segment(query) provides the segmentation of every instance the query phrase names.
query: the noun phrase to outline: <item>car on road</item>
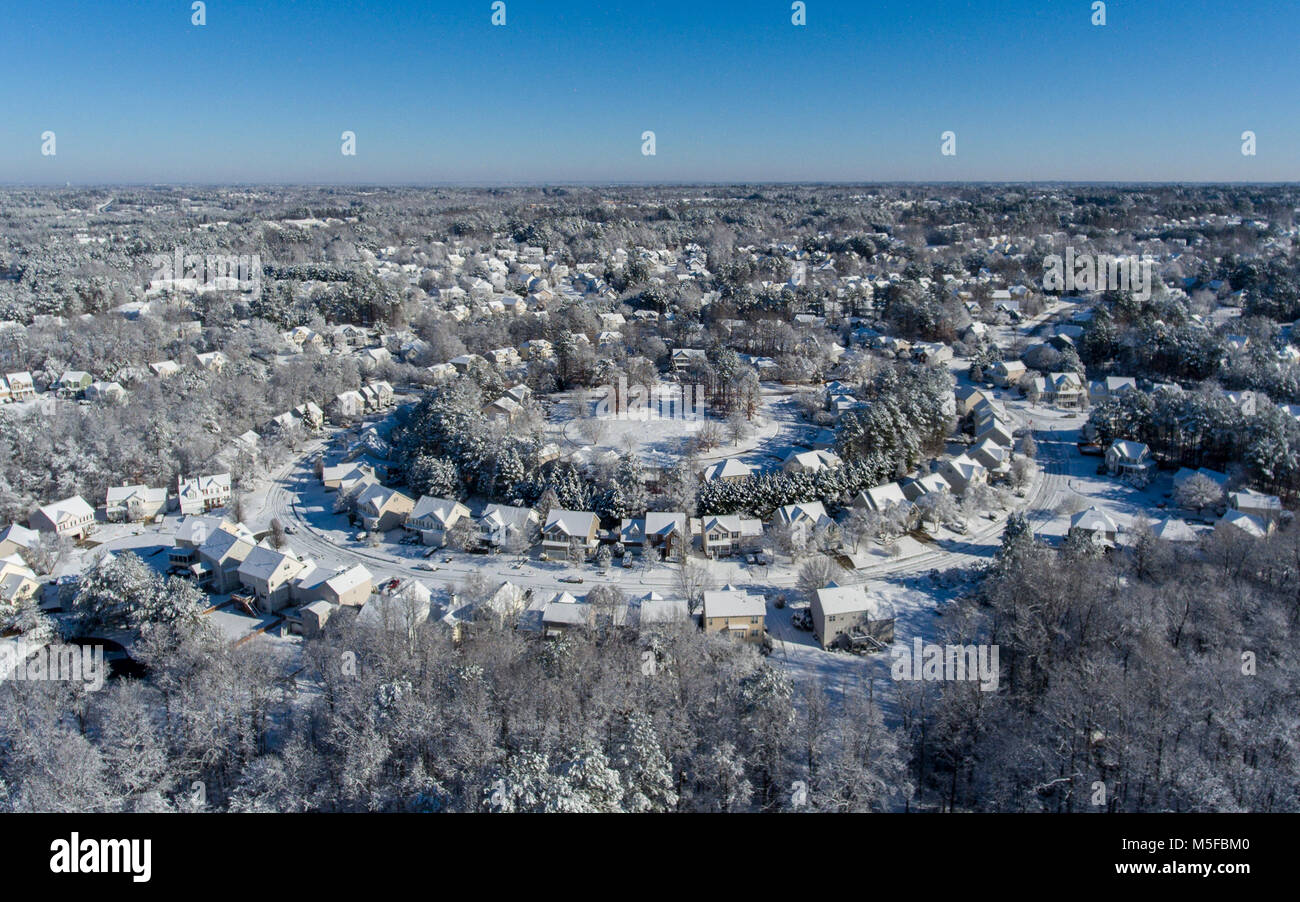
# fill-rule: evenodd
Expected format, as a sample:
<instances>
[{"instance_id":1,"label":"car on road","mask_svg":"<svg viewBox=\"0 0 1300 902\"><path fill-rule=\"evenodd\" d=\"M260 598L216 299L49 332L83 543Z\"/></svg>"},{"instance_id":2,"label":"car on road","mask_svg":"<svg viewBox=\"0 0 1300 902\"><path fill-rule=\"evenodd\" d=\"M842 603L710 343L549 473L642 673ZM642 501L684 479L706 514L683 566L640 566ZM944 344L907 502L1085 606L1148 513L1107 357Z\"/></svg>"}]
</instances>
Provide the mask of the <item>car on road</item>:
<instances>
[{"instance_id":1,"label":"car on road","mask_svg":"<svg viewBox=\"0 0 1300 902\"><path fill-rule=\"evenodd\" d=\"M284 528L284 532L289 535L293 535L297 533L296 527L292 525L285 525Z\"/></svg>"},{"instance_id":2,"label":"car on road","mask_svg":"<svg viewBox=\"0 0 1300 902\"><path fill-rule=\"evenodd\" d=\"M438 566L427 561L423 561L415 565L415 569L427 571L435 571L440 570Z\"/></svg>"},{"instance_id":3,"label":"car on road","mask_svg":"<svg viewBox=\"0 0 1300 902\"><path fill-rule=\"evenodd\" d=\"M580 584L584 582L584 578L582 576L574 575L562 577L558 580L563 583L576 584Z\"/></svg>"}]
</instances>

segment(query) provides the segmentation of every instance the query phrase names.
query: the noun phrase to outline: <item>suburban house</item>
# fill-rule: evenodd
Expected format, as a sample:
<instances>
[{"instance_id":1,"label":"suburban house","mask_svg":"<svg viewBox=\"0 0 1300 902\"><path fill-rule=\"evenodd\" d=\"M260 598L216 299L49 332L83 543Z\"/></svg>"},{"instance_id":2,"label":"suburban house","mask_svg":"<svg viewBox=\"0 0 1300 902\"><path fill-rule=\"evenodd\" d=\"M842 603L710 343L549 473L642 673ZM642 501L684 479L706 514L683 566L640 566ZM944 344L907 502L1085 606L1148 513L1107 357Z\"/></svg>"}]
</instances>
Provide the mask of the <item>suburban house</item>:
<instances>
[{"instance_id":1,"label":"suburban house","mask_svg":"<svg viewBox=\"0 0 1300 902\"><path fill-rule=\"evenodd\" d=\"M54 533L59 536L80 539L88 535L93 526L95 517L94 510L81 496L74 496L40 507L29 518L30 527L39 531Z\"/></svg>"},{"instance_id":2,"label":"suburban house","mask_svg":"<svg viewBox=\"0 0 1300 902\"><path fill-rule=\"evenodd\" d=\"M1197 538L1196 534L1186 522L1180 519L1169 517L1156 522L1151 527L1151 532L1154 537L1161 540L1180 543L1195 542Z\"/></svg>"},{"instance_id":3,"label":"suburban house","mask_svg":"<svg viewBox=\"0 0 1300 902\"><path fill-rule=\"evenodd\" d=\"M822 502L805 502L787 505L777 509L775 516L775 522L790 529L791 535L799 542L807 542L815 530L826 530L836 526L835 521L828 516Z\"/></svg>"},{"instance_id":4,"label":"suburban house","mask_svg":"<svg viewBox=\"0 0 1300 902\"><path fill-rule=\"evenodd\" d=\"M671 363L674 370L679 372L689 367L692 363L697 361L703 363L707 361L707 355L705 350L701 349L678 348L672 351L671 356Z\"/></svg>"},{"instance_id":5,"label":"suburban house","mask_svg":"<svg viewBox=\"0 0 1300 902\"><path fill-rule=\"evenodd\" d=\"M957 416L964 417L971 413L982 401L991 403L993 399L983 390L970 386L962 386L955 389L954 394Z\"/></svg>"},{"instance_id":6,"label":"suburban house","mask_svg":"<svg viewBox=\"0 0 1300 902\"><path fill-rule=\"evenodd\" d=\"M1009 449L1014 443L1014 431L1009 422L996 416L990 416L976 426L975 435L976 442L989 440Z\"/></svg>"},{"instance_id":7,"label":"suburban house","mask_svg":"<svg viewBox=\"0 0 1300 902\"><path fill-rule=\"evenodd\" d=\"M708 467L703 471L703 479L707 482L719 481L728 482L740 482L750 477L753 472L753 467L737 459L729 458Z\"/></svg>"},{"instance_id":8,"label":"suburban house","mask_svg":"<svg viewBox=\"0 0 1300 902\"><path fill-rule=\"evenodd\" d=\"M127 399L127 392L119 382L113 381L96 381L85 389L84 396L86 400L99 403L119 403Z\"/></svg>"},{"instance_id":9,"label":"suburban house","mask_svg":"<svg viewBox=\"0 0 1300 902\"><path fill-rule=\"evenodd\" d=\"M255 536L241 524L223 522L209 532L197 549L197 560L191 563L189 571L200 586L215 594L224 594L236 591L241 584L240 569L243 562L257 546Z\"/></svg>"},{"instance_id":10,"label":"suburban house","mask_svg":"<svg viewBox=\"0 0 1300 902\"><path fill-rule=\"evenodd\" d=\"M81 393L95 381L89 373L77 370L71 370L64 373L56 384L57 392L62 395L73 396Z\"/></svg>"},{"instance_id":11,"label":"suburban house","mask_svg":"<svg viewBox=\"0 0 1300 902\"><path fill-rule=\"evenodd\" d=\"M522 358L528 360L544 360L554 356L554 351L552 343L544 339L532 339L522 343L519 347Z\"/></svg>"},{"instance_id":12,"label":"suburban house","mask_svg":"<svg viewBox=\"0 0 1300 902\"><path fill-rule=\"evenodd\" d=\"M366 403L359 391L352 390L339 393L327 406L327 410L331 417L338 419L350 419L362 416L366 411Z\"/></svg>"},{"instance_id":13,"label":"suburban house","mask_svg":"<svg viewBox=\"0 0 1300 902\"><path fill-rule=\"evenodd\" d=\"M702 623L705 632L720 632L737 639L752 643L760 643L764 634L766 603L762 595L746 593L729 585L721 590L712 590L703 592L703 604Z\"/></svg>"},{"instance_id":14,"label":"suburban house","mask_svg":"<svg viewBox=\"0 0 1300 902\"><path fill-rule=\"evenodd\" d=\"M710 557L723 557L757 547L763 533L761 520L746 518L736 515L718 515L705 518L701 530L701 541L703 554Z\"/></svg>"},{"instance_id":15,"label":"suburban house","mask_svg":"<svg viewBox=\"0 0 1300 902\"><path fill-rule=\"evenodd\" d=\"M416 503L406 518L405 528L419 533L422 543L429 546L441 546L446 544L448 531L463 518L470 518L470 509L462 503L449 499L422 496Z\"/></svg>"},{"instance_id":16,"label":"suburban house","mask_svg":"<svg viewBox=\"0 0 1300 902\"><path fill-rule=\"evenodd\" d=\"M1006 389L1015 386L1026 373L1027 369L1024 363L1018 360L1011 361L1001 361L991 369L990 373L993 383L1001 388Z\"/></svg>"},{"instance_id":17,"label":"suburban house","mask_svg":"<svg viewBox=\"0 0 1300 902\"><path fill-rule=\"evenodd\" d=\"M1245 489L1229 493L1228 500L1231 508L1256 517L1272 526L1276 526L1281 519L1282 505L1279 497Z\"/></svg>"},{"instance_id":18,"label":"suburban house","mask_svg":"<svg viewBox=\"0 0 1300 902\"><path fill-rule=\"evenodd\" d=\"M618 542L624 546L625 551L642 551L645 540L645 518L622 518L618 534Z\"/></svg>"},{"instance_id":19,"label":"suburban house","mask_svg":"<svg viewBox=\"0 0 1300 902\"><path fill-rule=\"evenodd\" d=\"M319 333L312 330L305 326L299 326L281 334L294 350L303 351L311 350L319 352L324 350L325 344L324 337Z\"/></svg>"},{"instance_id":20,"label":"suburban house","mask_svg":"<svg viewBox=\"0 0 1300 902\"><path fill-rule=\"evenodd\" d=\"M536 534L539 530L540 519L536 511L530 508L495 504L491 504L484 509L477 522L482 542L492 548L523 549L531 545Z\"/></svg>"},{"instance_id":21,"label":"suburban house","mask_svg":"<svg viewBox=\"0 0 1300 902\"><path fill-rule=\"evenodd\" d=\"M686 601L678 599L664 599L652 591L642 598L637 606L637 624L643 630L658 626L685 623L690 619L689 607Z\"/></svg>"},{"instance_id":22,"label":"suburban house","mask_svg":"<svg viewBox=\"0 0 1300 902\"><path fill-rule=\"evenodd\" d=\"M277 550L266 545L256 545L238 566L238 577L243 586L253 593L259 606L269 614L277 611L291 604L292 582L311 566L292 551L287 549Z\"/></svg>"},{"instance_id":23,"label":"suburban house","mask_svg":"<svg viewBox=\"0 0 1300 902\"><path fill-rule=\"evenodd\" d=\"M559 592L543 605L541 613L542 634L548 638L554 638L569 630L589 628L594 625L594 605L580 602L567 592Z\"/></svg>"},{"instance_id":24,"label":"suburban house","mask_svg":"<svg viewBox=\"0 0 1300 902\"><path fill-rule=\"evenodd\" d=\"M323 629L335 610L335 606L324 600L319 600L301 606L299 610L299 630L304 637L309 638L317 636Z\"/></svg>"},{"instance_id":25,"label":"suburban house","mask_svg":"<svg viewBox=\"0 0 1300 902\"><path fill-rule=\"evenodd\" d=\"M1264 538L1272 532L1275 527L1272 523L1254 515L1235 509L1230 508L1216 524L1216 528L1231 527L1249 536L1256 538Z\"/></svg>"},{"instance_id":26,"label":"suburban house","mask_svg":"<svg viewBox=\"0 0 1300 902\"><path fill-rule=\"evenodd\" d=\"M1082 379L1077 373L1070 372L1050 373L1046 380L1046 391L1042 393L1044 400L1051 400L1057 407L1069 409L1081 407L1086 394Z\"/></svg>"},{"instance_id":27,"label":"suburban house","mask_svg":"<svg viewBox=\"0 0 1300 902\"><path fill-rule=\"evenodd\" d=\"M32 376L28 371L5 374L5 379L9 386L10 399L15 402L27 401L35 398L36 392Z\"/></svg>"},{"instance_id":28,"label":"suburban house","mask_svg":"<svg viewBox=\"0 0 1300 902\"><path fill-rule=\"evenodd\" d=\"M209 538L213 531L221 527L224 521L221 517L190 517L179 524L173 539L174 545L169 551L169 560L173 568L184 568L198 560L198 548Z\"/></svg>"},{"instance_id":29,"label":"suburban house","mask_svg":"<svg viewBox=\"0 0 1300 902\"><path fill-rule=\"evenodd\" d=\"M597 534L599 525L598 519L594 513L582 511L570 511L557 509L549 512L542 528L542 543L544 551L549 555L569 556L571 549L581 557L595 550L598 544Z\"/></svg>"},{"instance_id":30,"label":"suburban house","mask_svg":"<svg viewBox=\"0 0 1300 902\"><path fill-rule=\"evenodd\" d=\"M842 460L834 452L823 450L812 450L804 452L792 451L784 460L782 464L782 470L788 474L804 472L813 473L842 465Z\"/></svg>"},{"instance_id":31,"label":"suburban house","mask_svg":"<svg viewBox=\"0 0 1300 902\"><path fill-rule=\"evenodd\" d=\"M991 472L1003 473L1009 468L1011 460L1011 452L1009 448L999 443L989 436L976 443L967 453L974 460L985 467Z\"/></svg>"},{"instance_id":32,"label":"suburban house","mask_svg":"<svg viewBox=\"0 0 1300 902\"><path fill-rule=\"evenodd\" d=\"M373 380L362 386L359 392L368 409L373 410L382 410L393 406L395 402L395 392L391 384L385 380Z\"/></svg>"},{"instance_id":33,"label":"suburban house","mask_svg":"<svg viewBox=\"0 0 1300 902\"><path fill-rule=\"evenodd\" d=\"M357 497L356 510L366 529L373 532L384 532L403 526L416 505L413 500L397 490L377 484L368 487Z\"/></svg>"},{"instance_id":34,"label":"suburban house","mask_svg":"<svg viewBox=\"0 0 1300 902\"><path fill-rule=\"evenodd\" d=\"M485 405L480 412L490 421L505 423L513 423L523 412L523 406L515 399L507 395L503 396Z\"/></svg>"},{"instance_id":35,"label":"suburban house","mask_svg":"<svg viewBox=\"0 0 1300 902\"><path fill-rule=\"evenodd\" d=\"M209 475L187 480L182 476L178 476L176 499L181 515L198 514L226 506L231 501L232 493L231 477L229 473Z\"/></svg>"},{"instance_id":36,"label":"suburban house","mask_svg":"<svg viewBox=\"0 0 1300 902\"><path fill-rule=\"evenodd\" d=\"M1101 545L1113 546L1117 540L1119 528L1116 522L1110 515L1094 506L1075 514L1070 521L1069 533L1073 535L1082 535Z\"/></svg>"},{"instance_id":37,"label":"suburban house","mask_svg":"<svg viewBox=\"0 0 1300 902\"><path fill-rule=\"evenodd\" d=\"M906 505L909 501L902 486L896 482L891 482L861 491L855 498L853 502L855 507L882 513L895 505Z\"/></svg>"},{"instance_id":38,"label":"suburban house","mask_svg":"<svg viewBox=\"0 0 1300 902\"><path fill-rule=\"evenodd\" d=\"M904 495L909 502L915 502L925 495L936 493L946 493L951 491L951 486L939 473L930 473L920 477L904 479L900 484Z\"/></svg>"},{"instance_id":39,"label":"suburban house","mask_svg":"<svg viewBox=\"0 0 1300 902\"><path fill-rule=\"evenodd\" d=\"M1106 400L1117 397L1125 392L1136 390L1137 386L1136 380L1131 377L1110 376L1104 379L1094 381L1089 383L1088 392L1090 403L1096 405Z\"/></svg>"},{"instance_id":40,"label":"suburban house","mask_svg":"<svg viewBox=\"0 0 1300 902\"><path fill-rule=\"evenodd\" d=\"M444 383L453 378L456 374L456 369L451 363L443 363L429 366L426 370L432 380L438 384Z\"/></svg>"},{"instance_id":41,"label":"suburban house","mask_svg":"<svg viewBox=\"0 0 1300 902\"><path fill-rule=\"evenodd\" d=\"M360 607L366 603L374 589L374 579L369 570L360 563L345 568L331 569L314 566L298 576L291 588L291 595L301 603L323 601L336 606L346 605Z\"/></svg>"},{"instance_id":42,"label":"suburban house","mask_svg":"<svg viewBox=\"0 0 1300 902\"><path fill-rule=\"evenodd\" d=\"M988 469L965 453L957 457L945 460L941 463L938 473L950 484L953 494L962 495L973 485L988 483Z\"/></svg>"},{"instance_id":43,"label":"suburban house","mask_svg":"<svg viewBox=\"0 0 1300 902\"><path fill-rule=\"evenodd\" d=\"M528 593L532 600L531 604L527 604L524 590L507 581L502 583L487 599L477 601L465 602L456 595L451 596L447 611L441 618L442 622L452 628L452 640L459 643L467 626L477 621L494 621L499 627L511 623L520 628L536 632L541 631L541 612L545 604L542 594Z\"/></svg>"},{"instance_id":44,"label":"suburban house","mask_svg":"<svg viewBox=\"0 0 1300 902\"><path fill-rule=\"evenodd\" d=\"M24 600L34 597L40 585L35 573L16 552L0 558L0 603L10 606L15 605Z\"/></svg>"},{"instance_id":45,"label":"suburban house","mask_svg":"<svg viewBox=\"0 0 1300 902\"><path fill-rule=\"evenodd\" d=\"M40 536L38 532L18 524L13 524L0 530L0 558L7 557L25 550L33 549L38 543Z\"/></svg>"},{"instance_id":46,"label":"suburban house","mask_svg":"<svg viewBox=\"0 0 1300 902\"><path fill-rule=\"evenodd\" d=\"M1107 470L1110 475L1126 476L1130 474L1145 474L1154 470L1155 462L1152 458L1148 445L1135 441L1116 439L1105 453L1105 462Z\"/></svg>"},{"instance_id":47,"label":"suburban house","mask_svg":"<svg viewBox=\"0 0 1300 902\"><path fill-rule=\"evenodd\" d=\"M324 422L324 411L314 402L309 401L304 404L298 405L291 411L292 415L303 424L310 431L320 430Z\"/></svg>"},{"instance_id":48,"label":"suburban house","mask_svg":"<svg viewBox=\"0 0 1300 902\"><path fill-rule=\"evenodd\" d=\"M390 351L382 347L375 347L361 350L356 357L362 366L363 371L372 371L376 368L393 363L393 357Z\"/></svg>"},{"instance_id":49,"label":"suburban house","mask_svg":"<svg viewBox=\"0 0 1300 902\"><path fill-rule=\"evenodd\" d=\"M644 521L645 544L647 548L658 549L664 559L670 559L682 548L689 550L691 535L690 518L683 512L648 511Z\"/></svg>"},{"instance_id":50,"label":"suburban house","mask_svg":"<svg viewBox=\"0 0 1300 902\"><path fill-rule=\"evenodd\" d=\"M229 362L229 357L223 352L219 350L210 352L197 354L196 358L199 364L203 369L211 372L220 373Z\"/></svg>"},{"instance_id":51,"label":"suburban house","mask_svg":"<svg viewBox=\"0 0 1300 902\"><path fill-rule=\"evenodd\" d=\"M894 639L895 613L891 605L871 596L864 585L840 586L832 582L827 587L817 590L811 602L810 609L815 635L824 650L838 644L853 647L877 648L891 644Z\"/></svg>"},{"instance_id":52,"label":"suburban house","mask_svg":"<svg viewBox=\"0 0 1300 902\"><path fill-rule=\"evenodd\" d=\"M145 485L125 485L116 487L111 487L107 490L105 510L106 518L111 522L145 522L164 513L167 503L167 488L151 488Z\"/></svg>"},{"instance_id":53,"label":"suburban house","mask_svg":"<svg viewBox=\"0 0 1300 902\"><path fill-rule=\"evenodd\" d=\"M329 466L321 466L320 475L323 486L327 491L346 491L359 482L368 481L373 484L377 484L378 480L373 469L366 465L353 462L346 462L341 464Z\"/></svg>"}]
</instances>

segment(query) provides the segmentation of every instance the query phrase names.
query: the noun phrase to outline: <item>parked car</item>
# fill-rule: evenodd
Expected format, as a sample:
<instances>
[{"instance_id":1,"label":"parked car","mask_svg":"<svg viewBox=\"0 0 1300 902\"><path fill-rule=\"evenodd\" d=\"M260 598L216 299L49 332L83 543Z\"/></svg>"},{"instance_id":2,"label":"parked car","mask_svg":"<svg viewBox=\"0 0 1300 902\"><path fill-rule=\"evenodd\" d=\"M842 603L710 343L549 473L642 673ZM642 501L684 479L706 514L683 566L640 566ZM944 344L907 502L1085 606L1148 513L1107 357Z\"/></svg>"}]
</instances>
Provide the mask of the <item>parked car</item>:
<instances>
[{"instance_id":1,"label":"parked car","mask_svg":"<svg viewBox=\"0 0 1300 902\"><path fill-rule=\"evenodd\" d=\"M584 582L584 578L582 576L574 575L561 577L559 581L564 583L575 584L580 584Z\"/></svg>"}]
</instances>

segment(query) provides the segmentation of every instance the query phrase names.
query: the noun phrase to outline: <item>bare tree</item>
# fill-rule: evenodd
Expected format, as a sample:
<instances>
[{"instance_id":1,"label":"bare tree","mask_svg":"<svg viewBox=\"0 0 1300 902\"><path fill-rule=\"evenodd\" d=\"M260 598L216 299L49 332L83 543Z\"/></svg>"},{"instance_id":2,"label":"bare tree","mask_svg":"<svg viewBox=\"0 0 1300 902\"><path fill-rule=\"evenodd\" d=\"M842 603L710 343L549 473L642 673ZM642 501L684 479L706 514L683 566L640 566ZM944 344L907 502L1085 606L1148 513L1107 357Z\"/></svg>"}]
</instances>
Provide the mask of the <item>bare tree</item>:
<instances>
[{"instance_id":1,"label":"bare tree","mask_svg":"<svg viewBox=\"0 0 1300 902\"><path fill-rule=\"evenodd\" d=\"M800 591L811 600L816 591L825 587L836 579L842 573L842 569L833 559L826 555L817 555L807 560L800 568L797 579L797 585Z\"/></svg>"}]
</instances>

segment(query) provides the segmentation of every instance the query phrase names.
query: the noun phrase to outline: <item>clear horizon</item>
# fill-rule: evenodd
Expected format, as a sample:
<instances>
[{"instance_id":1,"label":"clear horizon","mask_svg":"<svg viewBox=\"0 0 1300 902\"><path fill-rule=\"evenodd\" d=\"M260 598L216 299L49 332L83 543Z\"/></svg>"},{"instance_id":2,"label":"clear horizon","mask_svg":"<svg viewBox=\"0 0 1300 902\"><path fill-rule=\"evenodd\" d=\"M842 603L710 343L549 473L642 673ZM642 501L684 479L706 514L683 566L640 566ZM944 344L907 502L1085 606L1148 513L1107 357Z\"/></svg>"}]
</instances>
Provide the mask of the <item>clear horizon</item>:
<instances>
[{"instance_id":1,"label":"clear horizon","mask_svg":"<svg viewBox=\"0 0 1300 902\"><path fill-rule=\"evenodd\" d=\"M427 187L869 184L1279 184L1300 180L1300 123L1295 115L1300 12L1286 0L1252 0L1227 10L1210 0L1134 6L1125 0L1108 2L1104 27L1091 24L1091 0L1007 0L994 9L953 0L874 3L806 0L806 26L791 24L791 3L611 3L506 1L506 25L494 27L489 1L289 4L210 0L204 26L192 25L191 3L148 0L111 12L85 0L53 0L11 13L0 63L10 108L0 127L0 184L15 186L253 185ZM355 133L356 156L342 155L343 132ZM941 155L942 135L956 135L956 155ZM642 155L643 132L655 132L655 155ZM1246 130L1256 134L1256 155L1241 154ZM44 133L55 133L55 155L42 155Z\"/></svg>"}]
</instances>

